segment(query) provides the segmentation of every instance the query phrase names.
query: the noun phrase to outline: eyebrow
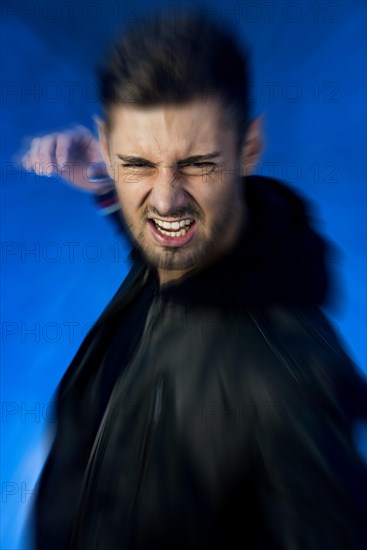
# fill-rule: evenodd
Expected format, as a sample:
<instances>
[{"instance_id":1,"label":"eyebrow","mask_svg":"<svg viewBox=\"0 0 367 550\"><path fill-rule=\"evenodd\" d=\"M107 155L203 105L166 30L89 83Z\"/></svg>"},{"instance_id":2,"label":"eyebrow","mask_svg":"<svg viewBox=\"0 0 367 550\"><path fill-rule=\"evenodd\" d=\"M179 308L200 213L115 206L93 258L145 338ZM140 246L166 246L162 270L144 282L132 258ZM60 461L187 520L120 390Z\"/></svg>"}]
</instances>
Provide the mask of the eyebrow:
<instances>
[{"instance_id":1,"label":"eyebrow","mask_svg":"<svg viewBox=\"0 0 367 550\"><path fill-rule=\"evenodd\" d=\"M215 151L213 152L201 155L194 155L181 160L176 163L179 165L183 165L191 163L200 162L217 158L223 154L219 151ZM156 166L155 164L148 160L142 157L136 156L128 156L117 154L116 156L121 160L126 163L132 164L139 163L143 163L152 166Z\"/></svg>"}]
</instances>

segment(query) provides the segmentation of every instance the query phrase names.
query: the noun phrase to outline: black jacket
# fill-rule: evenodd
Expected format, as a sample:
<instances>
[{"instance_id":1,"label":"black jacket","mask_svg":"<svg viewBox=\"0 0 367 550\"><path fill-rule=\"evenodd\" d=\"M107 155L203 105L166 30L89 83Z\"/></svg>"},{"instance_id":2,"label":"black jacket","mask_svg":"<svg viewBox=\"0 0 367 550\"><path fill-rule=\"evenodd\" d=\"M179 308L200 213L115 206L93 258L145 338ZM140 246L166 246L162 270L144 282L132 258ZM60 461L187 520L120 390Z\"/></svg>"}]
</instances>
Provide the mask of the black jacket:
<instances>
[{"instance_id":1,"label":"black jacket","mask_svg":"<svg viewBox=\"0 0 367 550\"><path fill-rule=\"evenodd\" d=\"M294 550L361 550L367 547L367 472L353 442L353 423L356 418L367 418L367 384L343 349L338 337L319 308L327 298L329 288L327 262L328 245L310 226L306 202L281 182L255 175L244 180L244 193L251 219L231 251L213 265L159 289L156 271L148 266L135 248L132 253L133 266L124 282L85 339L56 391L57 425L54 442L40 480L34 519L37 549L123 550L142 549L230 549L234 548Z\"/></svg>"}]
</instances>

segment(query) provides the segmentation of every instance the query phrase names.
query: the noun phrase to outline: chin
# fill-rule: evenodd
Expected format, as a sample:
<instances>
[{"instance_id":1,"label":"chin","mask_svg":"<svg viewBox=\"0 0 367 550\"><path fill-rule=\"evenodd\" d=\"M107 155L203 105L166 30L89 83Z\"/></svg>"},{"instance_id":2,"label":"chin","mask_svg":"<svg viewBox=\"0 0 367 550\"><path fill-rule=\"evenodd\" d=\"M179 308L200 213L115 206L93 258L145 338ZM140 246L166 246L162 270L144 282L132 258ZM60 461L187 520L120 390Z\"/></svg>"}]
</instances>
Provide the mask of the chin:
<instances>
[{"instance_id":1,"label":"chin","mask_svg":"<svg viewBox=\"0 0 367 550\"><path fill-rule=\"evenodd\" d=\"M153 267L170 271L178 271L192 269L197 264L196 259L196 255L187 251L180 250L176 248L170 248L166 250L162 250L158 252L153 250L150 248L141 249L142 254Z\"/></svg>"}]
</instances>

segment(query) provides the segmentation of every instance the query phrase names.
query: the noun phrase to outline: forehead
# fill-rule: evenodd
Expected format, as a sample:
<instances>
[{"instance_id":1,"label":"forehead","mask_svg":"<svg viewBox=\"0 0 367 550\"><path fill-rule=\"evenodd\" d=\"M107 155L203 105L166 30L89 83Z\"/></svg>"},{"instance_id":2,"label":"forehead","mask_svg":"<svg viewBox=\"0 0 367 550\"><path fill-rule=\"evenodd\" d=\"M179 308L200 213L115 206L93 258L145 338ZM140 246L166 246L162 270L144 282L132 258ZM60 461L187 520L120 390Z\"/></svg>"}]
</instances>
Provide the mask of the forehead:
<instances>
[{"instance_id":1,"label":"forehead","mask_svg":"<svg viewBox=\"0 0 367 550\"><path fill-rule=\"evenodd\" d=\"M220 101L215 99L205 100L197 99L181 105L166 105L151 107L143 107L132 104L114 105L110 111L110 129L109 140L112 153L127 155L131 154L144 156L161 156L162 154L171 156L197 154L204 153L210 150L224 149L233 146L235 130L225 109Z\"/></svg>"}]
</instances>

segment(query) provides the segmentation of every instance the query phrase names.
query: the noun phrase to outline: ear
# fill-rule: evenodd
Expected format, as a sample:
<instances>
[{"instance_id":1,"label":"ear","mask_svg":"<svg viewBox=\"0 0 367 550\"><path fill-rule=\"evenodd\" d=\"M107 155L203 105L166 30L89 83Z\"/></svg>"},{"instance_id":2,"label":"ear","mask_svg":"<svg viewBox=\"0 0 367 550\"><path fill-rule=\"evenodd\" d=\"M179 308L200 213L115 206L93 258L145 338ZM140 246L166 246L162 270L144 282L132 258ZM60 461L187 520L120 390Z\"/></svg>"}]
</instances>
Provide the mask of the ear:
<instances>
[{"instance_id":1,"label":"ear","mask_svg":"<svg viewBox=\"0 0 367 550\"><path fill-rule=\"evenodd\" d=\"M111 179L113 179L113 172L110 157L108 138L106 123L102 119L97 116L93 116L93 118L97 127L100 148L108 173Z\"/></svg>"},{"instance_id":2,"label":"ear","mask_svg":"<svg viewBox=\"0 0 367 550\"><path fill-rule=\"evenodd\" d=\"M250 122L247 128L246 135L241 152L241 176L246 176L251 174L254 170L264 147L263 132L263 126L264 114L260 114Z\"/></svg>"}]
</instances>

